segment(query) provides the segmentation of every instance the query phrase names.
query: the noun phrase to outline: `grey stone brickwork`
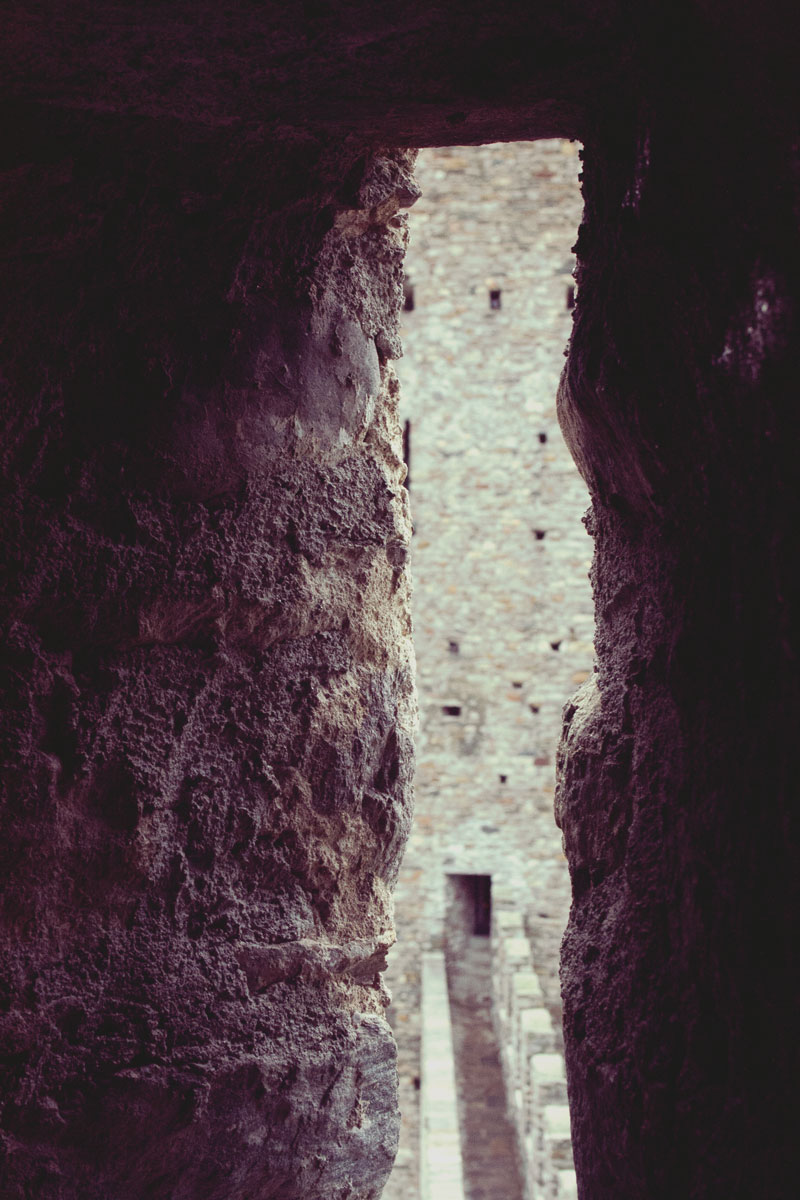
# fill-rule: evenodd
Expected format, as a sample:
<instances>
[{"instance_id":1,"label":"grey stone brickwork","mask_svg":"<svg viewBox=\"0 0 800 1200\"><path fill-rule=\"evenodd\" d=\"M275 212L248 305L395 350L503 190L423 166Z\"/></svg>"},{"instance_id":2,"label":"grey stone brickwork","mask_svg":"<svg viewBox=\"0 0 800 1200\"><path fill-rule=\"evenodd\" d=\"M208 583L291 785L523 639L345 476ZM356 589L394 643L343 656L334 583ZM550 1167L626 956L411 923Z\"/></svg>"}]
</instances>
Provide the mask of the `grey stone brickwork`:
<instances>
[{"instance_id":1,"label":"grey stone brickwork","mask_svg":"<svg viewBox=\"0 0 800 1200\"><path fill-rule=\"evenodd\" d=\"M494 888L491 939L491 1008L504 1079L507 1110L516 1131L516 1149L524 1185L524 1200L568 1200L576 1183L573 1167L569 1111L567 1104L566 1078L560 1027L546 1003L528 932L535 931L535 904L523 879L509 878ZM494 1163L482 1164L482 1172L493 1173ZM503 1193L494 1187L486 1192L487 1197Z\"/></svg>"},{"instance_id":2,"label":"grey stone brickwork","mask_svg":"<svg viewBox=\"0 0 800 1200\"><path fill-rule=\"evenodd\" d=\"M581 521L589 499L556 425L555 395L571 324L567 295L573 281L571 249L581 216L578 147L573 143L550 141L422 151L416 173L424 194L411 215L407 270L414 307L403 315L404 359L399 363L402 415L410 424L410 494L415 533L412 550L413 602L421 717L414 828L396 893L397 947L392 951L387 979L394 998L389 1014L397 1038L403 1123L398 1161L384 1193L388 1200L417 1200L419 1192L420 973L422 952L443 950L448 875L488 874L497 886L517 877L525 883L523 923L560 1048L559 945L569 906L569 879L553 811L555 756L564 704L593 668L593 613L588 577L592 547ZM500 308L490 308L490 290L500 291Z\"/></svg>"}]
</instances>

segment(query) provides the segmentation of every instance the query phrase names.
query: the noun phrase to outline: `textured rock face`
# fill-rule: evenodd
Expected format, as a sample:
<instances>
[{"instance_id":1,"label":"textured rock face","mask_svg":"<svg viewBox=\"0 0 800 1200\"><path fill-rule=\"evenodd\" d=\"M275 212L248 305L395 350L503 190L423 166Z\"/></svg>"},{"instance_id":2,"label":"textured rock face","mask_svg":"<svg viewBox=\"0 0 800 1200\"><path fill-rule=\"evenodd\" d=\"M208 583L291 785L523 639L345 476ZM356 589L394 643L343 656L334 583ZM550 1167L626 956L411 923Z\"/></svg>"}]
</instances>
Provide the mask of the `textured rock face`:
<instances>
[{"instance_id":1,"label":"textured rock face","mask_svg":"<svg viewBox=\"0 0 800 1200\"><path fill-rule=\"evenodd\" d=\"M396 210L415 198L406 155L357 163L349 198L303 193L316 151L284 162L242 196L235 153L206 173L172 147L173 163L127 152L123 167L107 145L64 145L58 161L32 164L11 179L7 422L4 443L4 754L2 954L3 1197L377 1197L397 1142L394 1055L379 977L393 935L389 892L407 831L413 706L405 560L408 528L392 369L405 220ZM33 232L25 221L31 205L46 218Z\"/></svg>"},{"instance_id":2,"label":"textured rock face","mask_svg":"<svg viewBox=\"0 0 800 1200\"><path fill-rule=\"evenodd\" d=\"M561 388L561 421L593 493L598 670L566 712L558 804L573 881L573 910L563 949L562 974L573 1132L581 1195L592 1200L794 1195L797 1185L797 1149L792 1127L797 1061L793 1027L798 978L797 940L786 934L798 904L796 770L798 577L796 559L797 480L798 190L791 163L787 62L759 29L749 41L694 26L678 80L658 55L676 29L663 28L661 45L641 52L650 95L587 136L584 179L585 217L578 242L578 306L570 357ZM769 61L769 82L758 72Z\"/></svg>"},{"instance_id":3,"label":"textured rock face","mask_svg":"<svg viewBox=\"0 0 800 1200\"><path fill-rule=\"evenodd\" d=\"M391 395L402 234L393 209L413 197L405 162L374 147L561 135L585 140L587 219L579 240L580 292L573 348L563 390L564 424L594 495L600 674L570 716L560 807L576 898L564 953L566 1031L577 1167L583 1199L793 1196L800 1167L791 1116L796 1085L797 725L797 313L799 286L796 59L789 5L690 5L540 4L251 4L92 5L49 0L38 6L6 3L0 77L4 221L3 640L2 1029L4 1195L49 1200L378 1196L395 1138L392 1051L374 978L390 934L388 891L406 830L410 675L402 566L406 533Z\"/></svg>"}]
</instances>

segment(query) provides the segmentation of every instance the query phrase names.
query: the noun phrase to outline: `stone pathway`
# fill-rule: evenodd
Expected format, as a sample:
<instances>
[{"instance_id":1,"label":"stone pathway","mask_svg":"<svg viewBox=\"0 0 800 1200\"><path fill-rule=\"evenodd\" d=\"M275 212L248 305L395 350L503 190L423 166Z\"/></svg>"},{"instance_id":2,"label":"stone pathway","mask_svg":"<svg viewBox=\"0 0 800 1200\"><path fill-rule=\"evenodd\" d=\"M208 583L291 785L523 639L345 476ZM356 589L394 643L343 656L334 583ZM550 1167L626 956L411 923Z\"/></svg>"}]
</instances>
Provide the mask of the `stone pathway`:
<instances>
[{"instance_id":1,"label":"stone pathway","mask_svg":"<svg viewBox=\"0 0 800 1200\"><path fill-rule=\"evenodd\" d=\"M458 958L448 963L448 977L460 1118L465 1192L467 1200L524 1200L520 1179L514 1131L507 1115L505 1088L491 1012L491 947L489 937L471 937Z\"/></svg>"}]
</instances>

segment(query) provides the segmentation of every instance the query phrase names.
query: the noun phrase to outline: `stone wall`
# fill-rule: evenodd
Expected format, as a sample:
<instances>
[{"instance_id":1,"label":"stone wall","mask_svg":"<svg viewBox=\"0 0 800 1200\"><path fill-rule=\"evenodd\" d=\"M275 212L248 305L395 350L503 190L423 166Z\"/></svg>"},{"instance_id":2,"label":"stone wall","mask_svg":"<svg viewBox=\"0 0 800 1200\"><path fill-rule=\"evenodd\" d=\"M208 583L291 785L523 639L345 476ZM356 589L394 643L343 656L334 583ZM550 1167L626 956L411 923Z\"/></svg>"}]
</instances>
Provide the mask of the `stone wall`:
<instances>
[{"instance_id":1,"label":"stone wall","mask_svg":"<svg viewBox=\"0 0 800 1200\"><path fill-rule=\"evenodd\" d=\"M277 1196L374 1195L389 1165L394 1122L392 1050L380 1014L380 989L358 982L388 928L388 891L407 820L409 661L395 580L402 556L400 466L376 396L388 396L401 247L375 185L395 172L380 146L454 145L510 139L579 138L585 147L578 306L561 407L563 425L592 495L598 670L568 711L558 804L575 896L563 954L564 1025L576 1170L583 1198L645 1200L794 1197L800 1172L796 1121L799 880L796 733L800 710L797 469L800 296L798 56L791 3L500 0L286 3L5 0L0 48L0 192L4 223L1 487L3 510L3 850L0 1147L10 1196L241 1200L264 1185ZM490 778L512 814L533 781L508 764L485 779L457 836L432 822L442 869L497 873L482 851ZM486 510L520 563L531 556L499 507ZM436 783L453 808L474 778L467 768ZM464 746L487 726L471 701L464 705ZM497 655L499 698L526 689ZM465 555L461 595L487 582ZM454 423L440 439L457 455L464 431ZM570 601L555 655L566 667ZM435 361L474 349L443 342ZM454 674L438 712L468 681ZM257 982L285 971L271 997ZM466 398L480 360L457 387ZM528 371L527 346L509 364Z\"/></svg>"},{"instance_id":2,"label":"stone wall","mask_svg":"<svg viewBox=\"0 0 800 1200\"><path fill-rule=\"evenodd\" d=\"M566 1200L577 1195L577 1182L573 1166L565 1068L560 1031L545 1003L544 992L531 948L535 938L535 923L525 922L525 913L534 909L522 879L509 879L494 888L492 914L492 1002L510 1110L515 1124L527 1200Z\"/></svg>"},{"instance_id":3,"label":"stone wall","mask_svg":"<svg viewBox=\"0 0 800 1200\"><path fill-rule=\"evenodd\" d=\"M410 534L393 371L405 231L398 207L415 199L406 153L340 162L334 176L351 172L350 190L333 203L318 145L273 160L248 191L239 182L252 165L240 140L193 159L184 145L117 147L109 136L57 141L49 156L7 177L3 282L6 317L2 509L3 547L2 905L0 909L3 1198L55 1200L196 1196L376 1197L391 1166L397 1135L394 1053L379 974L393 937L390 896L409 821L415 705L405 562Z\"/></svg>"},{"instance_id":4,"label":"stone wall","mask_svg":"<svg viewBox=\"0 0 800 1200\"><path fill-rule=\"evenodd\" d=\"M573 879L573 905L563 953L565 1033L574 1150L582 1194L594 1200L791 1196L797 1189L797 1140L792 1118L797 1086L796 998L800 981L800 942L787 934L787 915L800 907L800 831L794 746L800 705L797 556L798 338L800 334L800 181L797 171L797 53L785 47L772 14L749 24L741 11L710 7L687 20L666 13L641 44L642 101L598 119L584 156L584 220L578 242L578 304L560 404L563 426L592 493L598 669L567 711L558 807Z\"/></svg>"},{"instance_id":5,"label":"stone wall","mask_svg":"<svg viewBox=\"0 0 800 1200\"><path fill-rule=\"evenodd\" d=\"M421 152L416 175L424 193L410 217L411 242L406 265L416 307L403 315L402 416L410 422L413 605L421 717L414 829L396 890L397 947L391 953L387 980L394 999L389 1014L398 1043L403 1127L400 1154L385 1196L415 1198L418 1174L419 976L421 951L444 948L446 912L454 875L489 874L494 889L509 877L528 881L535 957L554 1024L560 1029L558 953L569 901L568 874L553 814L555 758L563 705L592 668L592 601L587 577L591 545L581 522L587 495L557 428L555 397L572 318L566 303L572 268L571 248L580 218L577 148L568 142L539 142ZM489 281L501 289L501 309L490 309Z\"/></svg>"}]
</instances>

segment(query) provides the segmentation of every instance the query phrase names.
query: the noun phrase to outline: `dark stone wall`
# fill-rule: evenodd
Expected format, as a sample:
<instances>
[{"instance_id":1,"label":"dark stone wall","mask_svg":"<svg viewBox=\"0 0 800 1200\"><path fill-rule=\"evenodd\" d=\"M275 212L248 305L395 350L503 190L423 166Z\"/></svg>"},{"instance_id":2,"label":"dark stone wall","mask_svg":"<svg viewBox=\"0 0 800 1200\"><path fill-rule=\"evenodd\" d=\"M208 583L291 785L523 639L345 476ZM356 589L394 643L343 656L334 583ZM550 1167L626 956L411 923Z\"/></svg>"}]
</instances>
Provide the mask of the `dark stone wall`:
<instances>
[{"instance_id":1,"label":"dark stone wall","mask_svg":"<svg viewBox=\"0 0 800 1200\"><path fill-rule=\"evenodd\" d=\"M563 948L562 972L573 1138L582 1198L789 1197L796 1193L799 1163L793 1113L796 1106L798 950L790 930L798 910L798 790L795 749L798 714L798 306L800 295L795 55L764 31L684 15L641 33L640 69L616 111L601 115L586 137L584 176L585 215L578 239L578 309L560 398L562 423L592 490L598 670L566 712L558 806L573 882L573 909Z\"/></svg>"},{"instance_id":2,"label":"dark stone wall","mask_svg":"<svg viewBox=\"0 0 800 1200\"><path fill-rule=\"evenodd\" d=\"M4 332L2 466L3 602L1 1020L3 1196L49 1200L378 1196L396 1137L393 1053L376 976L392 932L389 892L407 827L412 701L404 563L407 527L392 372L404 233L397 208L414 200L408 157L379 147L563 135L585 140L585 201L574 339L562 390L562 421L593 493L599 672L568 711L559 805L575 892L563 973L574 1138L582 1199L790 1196L799 1171L794 1129L796 958L797 497L798 107L790 5L697 3L442 4L183 2L103 6L48 0L37 6L6 3L0 69Z\"/></svg>"},{"instance_id":3,"label":"dark stone wall","mask_svg":"<svg viewBox=\"0 0 800 1200\"><path fill-rule=\"evenodd\" d=\"M3 745L0 1033L3 1198L376 1197L391 1166L397 1134L394 1052L379 975L393 937L390 892L408 827L413 709L405 553L409 533L392 372L405 228L397 207L415 199L408 155L347 157L312 138L255 159L242 139L166 138L154 149L150 131L99 122L90 131L68 120L6 177L5 328L3 474Z\"/></svg>"},{"instance_id":4,"label":"dark stone wall","mask_svg":"<svg viewBox=\"0 0 800 1200\"><path fill-rule=\"evenodd\" d=\"M627 14L621 0L562 0L557 6L540 0L507 0L488 7L483 0L454 0L433 4L426 0L309 0L288 5L269 0L170 0L146 8L132 0L102 6L91 0L42 0L34 9L19 0L5 0L7 36L0 47L0 95L15 106L132 115L224 131L246 126L251 139L269 141L312 129L391 145L460 144L498 138L573 136L579 115L602 87L613 90L630 49Z\"/></svg>"}]
</instances>

